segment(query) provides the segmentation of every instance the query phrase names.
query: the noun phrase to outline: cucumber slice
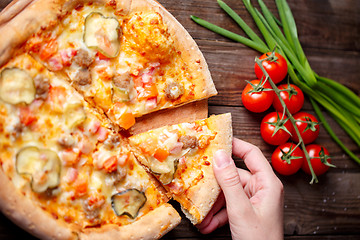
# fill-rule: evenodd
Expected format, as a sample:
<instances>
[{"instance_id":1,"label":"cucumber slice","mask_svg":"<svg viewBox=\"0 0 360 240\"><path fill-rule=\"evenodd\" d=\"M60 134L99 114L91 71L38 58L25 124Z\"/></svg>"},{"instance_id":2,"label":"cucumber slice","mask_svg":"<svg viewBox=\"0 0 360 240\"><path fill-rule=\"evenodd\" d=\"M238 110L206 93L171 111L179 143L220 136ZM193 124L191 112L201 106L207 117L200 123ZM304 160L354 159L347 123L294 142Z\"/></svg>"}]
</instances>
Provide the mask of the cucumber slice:
<instances>
[{"instance_id":1,"label":"cucumber slice","mask_svg":"<svg viewBox=\"0 0 360 240\"><path fill-rule=\"evenodd\" d=\"M174 178L178 165L179 161L179 159L177 159L173 162L173 166L171 171L167 173L161 174L160 173L159 180L163 185L165 185L170 184Z\"/></svg>"},{"instance_id":2,"label":"cucumber slice","mask_svg":"<svg viewBox=\"0 0 360 240\"><path fill-rule=\"evenodd\" d=\"M35 85L33 80L29 74L23 70L16 68L6 68L1 72L0 81L0 98L4 101L13 105L21 103L30 104L35 98L36 90Z\"/></svg>"},{"instance_id":3,"label":"cucumber slice","mask_svg":"<svg viewBox=\"0 0 360 240\"><path fill-rule=\"evenodd\" d=\"M179 154L175 156L171 156L171 154L166 160L166 161L161 162L154 159L150 161L149 168L152 173L158 176L159 181L164 185L171 183L174 178L176 172L178 167L179 161L179 159L187 154L190 150L191 149L187 149L185 150L184 150Z\"/></svg>"},{"instance_id":4,"label":"cucumber slice","mask_svg":"<svg viewBox=\"0 0 360 240\"><path fill-rule=\"evenodd\" d=\"M86 114L82 103L78 102L80 103L75 103L69 104L66 108L64 113L65 119L65 123L70 129L75 127L79 125L84 122L86 118Z\"/></svg>"},{"instance_id":5,"label":"cucumber slice","mask_svg":"<svg viewBox=\"0 0 360 240\"><path fill-rule=\"evenodd\" d=\"M48 189L54 188L58 186L60 182L60 176L61 166L59 157L56 153L48 149L40 149L36 147L31 146L23 148L19 151L16 157L16 169L19 174L23 175L27 175L31 177L31 187L34 192L41 193L45 192Z\"/></svg>"},{"instance_id":6,"label":"cucumber slice","mask_svg":"<svg viewBox=\"0 0 360 240\"><path fill-rule=\"evenodd\" d=\"M147 200L147 199L144 193L136 189L130 189L123 191L116 194L111 197L111 201L112 207L116 215L119 216L126 215L133 219L134 219L138 216L139 211L143 206Z\"/></svg>"},{"instance_id":7,"label":"cucumber slice","mask_svg":"<svg viewBox=\"0 0 360 240\"><path fill-rule=\"evenodd\" d=\"M113 85L112 88L113 92L112 99L113 102L128 102L130 99L128 91L126 89L117 87Z\"/></svg>"},{"instance_id":8,"label":"cucumber slice","mask_svg":"<svg viewBox=\"0 0 360 240\"><path fill-rule=\"evenodd\" d=\"M106 17L102 14L98 12L92 12L87 16L85 20L84 41L87 47L96 49L97 50L107 57L112 58L117 56L119 52L120 46L120 25L117 19L113 17Z\"/></svg>"}]
</instances>

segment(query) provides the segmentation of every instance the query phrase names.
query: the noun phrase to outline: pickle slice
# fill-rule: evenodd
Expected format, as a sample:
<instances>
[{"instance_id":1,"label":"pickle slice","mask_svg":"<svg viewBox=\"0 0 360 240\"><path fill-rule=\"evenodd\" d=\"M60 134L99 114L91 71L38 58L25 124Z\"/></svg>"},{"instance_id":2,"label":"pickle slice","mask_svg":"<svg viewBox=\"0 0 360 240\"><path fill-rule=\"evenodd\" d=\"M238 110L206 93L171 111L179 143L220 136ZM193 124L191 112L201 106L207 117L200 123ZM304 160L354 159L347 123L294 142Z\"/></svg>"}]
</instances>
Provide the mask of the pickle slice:
<instances>
[{"instance_id":1,"label":"pickle slice","mask_svg":"<svg viewBox=\"0 0 360 240\"><path fill-rule=\"evenodd\" d=\"M23 70L16 68L6 68L1 72L0 81L0 98L4 101L13 105L21 103L30 104L35 98L36 90L35 85L33 80L29 74Z\"/></svg>"},{"instance_id":2,"label":"pickle slice","mask_svg":"<svg viewBox=\"0 0 360 240\"><path fill-rule=\"evenodd\" d=\"M112 207L116 215L119 216L126 215L133 219L134 219L138 216L139 211L143 206L147 200L147 199L144 193L136 189L130 189L123 191L116 194L111 197L111 201Z\"/></svg>"},{"instance_id":3,"label":"pickle slice","mask_svg":"<svg viewBox=\"0 0 360 240\"><path fill-rule=\"evenodd\" d=\"M107 57L112 58L117 56L120 48L120 25L117 19L113 17L104 17L101 13L97 12L92 12L87 16L85 20L84 41L87 47L96 49L97 50Z\"/></svg>"},{"instance_id":4,"label":"pickle slice","mask_svg":"<svg viewBox=\"0 0 360 240\"><path fill-rule=\"evenodd\" d=\"M117 87L113 85L112 87L113 93L112 101L115 102L128 102L130 99L128 91L126 89Z\"/></svg>"},{"instance_id":5,"label":"pickle slice","mask_svg":"<svg viewBox=\"0 0 360 240\"><path fill-rule=\"evenodd\" d=\"M170 184L174 178L177 168L178 167L179 159L177 159L173 162L173 166L170 172L161 174L159 176L159 181L164 185Z\"/></svg>"},{"instance_id":6,"label":"pickle slice","mask_svg":"<svg viewBox=\"0 0 360 240\"><path fill-rule=\"evenodd\" d=\"M156 160L150 161L149 167L151 172L158 176L159 181L164 185L171 183L174 178L179 163L179 159L187 154L190 150L191 149L186 149L188 150L183 150L183 152L182 153L175 156L169 156L165 161L161 162Z\"/></svg>"},{"instance_id":7,"label":"pickle slice","mask_svg":"<svg viewBox=\"0 0 360 240\"><path fill-rule=\"evenodd\" d=\"M60 160L56 153L48 149L40 149L36 147L31 146L23 148L19 151L16 157L16 169L18 173L23 175L27 175L31 177L31 187L34 192L40 193L44 192L48 189L54 188L58 186L60 182L60 173L61 169Z\"/></svg>"},{"instance_id":8,"label":"pickle slice","mask_svg":"<svg viewBox=\"0 0 360 240\"><path fill-rule=\"evenodd\" d=\"M66 107L64 115L65 115L65 123L69 128L73 128L79 125L83 122L84 122L86 118L86 114L82 103L78 102L80 103L74 103L70 104Z\"/></svg>"}]
</instances>

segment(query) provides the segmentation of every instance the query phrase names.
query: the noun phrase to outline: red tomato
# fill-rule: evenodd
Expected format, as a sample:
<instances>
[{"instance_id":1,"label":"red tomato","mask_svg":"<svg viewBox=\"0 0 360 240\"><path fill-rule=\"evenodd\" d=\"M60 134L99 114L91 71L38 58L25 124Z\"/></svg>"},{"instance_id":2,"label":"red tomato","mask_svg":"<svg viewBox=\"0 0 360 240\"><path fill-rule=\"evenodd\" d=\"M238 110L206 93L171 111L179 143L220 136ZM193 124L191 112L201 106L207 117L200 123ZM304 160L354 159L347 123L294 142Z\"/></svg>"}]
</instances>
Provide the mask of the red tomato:
<instances>
[{"instance_id":1,"label":"red tomato","mask_svg":"<svg viewBox=\"0 0 360 240\"><path fill-rule=\"evenodd\" d=\"M39 55L42 60L46 60L50 58L51 56L55 55L55 54L58 50L58 43L55 39L51 39L43 45L40 49Z\"/></svg>"},{"instance_id":2,"label":"red tomato","mask_svg":"<svg viewBox=\"0 0 360 240\"><path fill-rule=\"evenodd\" d=\"M277 53L276 52L273 58L273 59L266 60L262 62L263 67L264 67L272 81L276 84L280 82L284 79L287 74L288 66L287 68L287 63L284 57ZM258 79L261 79L264 75L261 69L258 65L259 64L255 63L255 73ZM259 59L261 60L270 57L272 54L272 52L270 52L263 54Z\"/></svg>"},{"instance_id":3,"label":"red tomato","mask_svg":"<svg viewBox=\"0 0 360 240\"><path fill-rule=\"evenodd\" d=\"M280 95L291 114L293 114L301 110L302 107L304 102L304 95L301 89L295 85L291 84L282 84L278 86L279 91L280 90L289 89L289 91L282 91L281 90ZM279 99L275 96L273 103L273 105L276 110L276 111L281 112L283 111L283 108L281 104Z\"/></svg>"},{"instance_id":4,"label":"red tomato","mask_svg":"<svg viewBox=\"0 0 360 240\"><path fill-rule=\"evenodd\" d=\"M290 137L290 133L292 126L290 121L286 116L282 117L282 113L275 112L271 112L264 117L261 123L260 129L261 135L265 142L272 145L279 145L285 143ZM275 134L273 133L276 132Z\"/></svg>"},{"instance_id":5,"label":"red tomato","mask_svg":"<svg viewBox=\"0 0 360 240\"><path fill-rule=\"evenodd\" d=\"M325 173L329 168L330 166L335 167L334 165L330 164L331 163L331 159L329 157L329 152L323 147L319 145L315 144L311 144L307 146L306 147L307 152L308 151L312 167L316 175L318 176ZM303 171L307 173L307 174L311 174L309 166L307 161L305 159L302 166Z\"/></svg>"},{"instance_id":6,"label":"red tomato","mask_svg":"<svg viewBox=\"0 0 360 240\"><path fill-rule=\"evenodd\" d=\"M244 89L242 93L242 101L244 105L244 107L250 111L260 113L258 112L263 112L267 110L271 105L274 99L275 94L274 91L261 91L265 88L266 89L272 89L269 83L270 82L265 82L262 87L259 80L254 80L250 82L252 84L248 83ZM255 90L254 91L256 92L249 92L251 91Z\"/></svg>"},{"instance_id":7,"label":"red tomato","mask_svg":"<svg viewBox=\"0 0 360 240\"><path fill-rule=\"evenodd\" d=\"M34 113L34 112L31 111L29 107L21 107L20 110L19 118L21 123L25 126L29 126L30 125L37 120L37 118Z\"/></svg>"},{"instance_id":8,"label":"red tomato","mask_svg":"<svg viewBox=\"0 0 360 240\"><path fill-rule=\"evenodd\" d=\"M304 154L300 147L296 147L296 144L290 143L286 143L281 145L276 148L272 155L271 162L272 165L275 170L279 173L283 175L291 175L297 172L301 167L303 163L304 159Z\"/></svg>"},{"instance_id":9,"label":"red tomato","mask_svg":"<svg viewBox=\"0 0 360 240\"><path fill-rule=\"evenodd\" d=\"M319 134L320 129L319 126L318 119L317 121L316 117L309 113L305 112L300 112L293 115L293 116L296 122L296 125L303 140L304 144L308 144L313 142L314 141L315 141ZM292 133L291 139L295 142L299 142L299 139L296 133L294 128L292 128L291 135Z\"/></svg>"}]
</instances>

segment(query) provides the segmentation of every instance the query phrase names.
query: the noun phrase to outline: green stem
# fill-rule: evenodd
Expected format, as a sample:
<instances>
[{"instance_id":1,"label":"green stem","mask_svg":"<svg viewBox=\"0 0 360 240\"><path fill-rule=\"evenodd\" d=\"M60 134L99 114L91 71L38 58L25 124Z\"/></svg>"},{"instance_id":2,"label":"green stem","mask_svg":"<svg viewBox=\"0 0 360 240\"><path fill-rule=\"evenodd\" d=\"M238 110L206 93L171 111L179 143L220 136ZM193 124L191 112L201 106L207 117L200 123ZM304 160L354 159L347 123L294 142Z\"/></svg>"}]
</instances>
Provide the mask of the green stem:
<instances>
[{"instance_id":1,"label":"green stem","mask_svg":"<svg viewBox=\"0 0 360 240\"><path fill-rule=\"evenodd\" d=\"M332 100L338 104L340 106L353 114L358 117L360 117L360 108L355 105L346 98L342 97L342 95L340 95L338 91L328 86L322 82L318 82L316 85L316 88L322 92L324 94L328 96L332 96Z\"/></svg>"},{"instance_id":2,"label":"green stem","mask_svg":"<svg viewBox=\"0 0 360 240\"><path fill-rule=\"evenodd\" d=\"M349 101L354 103L356 106L360 107L360 97L358 96L352 91L345 86L331 79L317 75L318 74L314 73L316 78L317 78L318 82L321 82L331 87L337 91L337 92L342 94L342 96L348 99L349 99Z\"/></svg>"},{"instance_id":3,"label":"green stem","mask_svg":"<svg viewBox=\"0 0 360 240\"><path fill-rule=\"evenodd\" d=\"M276 46L273 39L270 34L265 27L262 22L258 17L250 1L251 0L243 0L243 2L246 8L252 17L258 27L258 28L262 34L268 46L271 50L275 48Z\"/></svg>"},{"instance_id":4,"label":"green stem","mask_svg":"<svg viewBox=\"0 0 360 240\"><path fill-rule=\"evenodd\" d=\"M264 74L265 78L269 82L278 98L282 106L285 111L287 116L291 122L299 140L299 144L300 144L303 151L306 159L308 163L309 167L312 177L310 184L317 183L318 181L317 177L312 167L311 160L309 155L306 149L305 145L298 128L296 124L296 121L290 112L285 103L280 95L280 91L275 84L271 79L265 69L262 65L262 60L256 58L255 61L258 65ZM262 59L265 60L267 59Z\"/></svg>"},{"instance_id":5,"label":"green stem","mask_svg":"<svg viewBox=\"0 0 360 240\"><path fill-rule=\"evenodd\" d=\"M258 51L264 53L269 51L269 49L251 40L240 35L234 33L223 28L219 27L200 18L195 16L191 15L191 19L198 24L212 31L237 42L241 43Z\"/></svg>"},{"instance_id":6,"label":"green stem","mask_svg":"<svg viewBox=\"0 0 360 240\"><path fill-rule=\"evenodd\" d=\"M267 48L266 44L262 41L254 31L244 22L242 18L225 3L221 0L219 0L217 1L220 7L237 23L244 31L249 37L252 40L257 43L261 45L265 48Z\"/></svg>"},{"instance_id":7,"label":"green stem","mask_svg":"<svg viewBox=\"0 0 360 240\"><path fill-rule=\"evenodd\" d=\"M327 122L320 109L320 108L316 102L311 98L310 99L311 103L314 109L314 110L323 126L332 138L348 155L359 164L360 164L360 159L351 151L346 147L336 135L333 131L330 126Z\"/></svg>"}]
</instances>

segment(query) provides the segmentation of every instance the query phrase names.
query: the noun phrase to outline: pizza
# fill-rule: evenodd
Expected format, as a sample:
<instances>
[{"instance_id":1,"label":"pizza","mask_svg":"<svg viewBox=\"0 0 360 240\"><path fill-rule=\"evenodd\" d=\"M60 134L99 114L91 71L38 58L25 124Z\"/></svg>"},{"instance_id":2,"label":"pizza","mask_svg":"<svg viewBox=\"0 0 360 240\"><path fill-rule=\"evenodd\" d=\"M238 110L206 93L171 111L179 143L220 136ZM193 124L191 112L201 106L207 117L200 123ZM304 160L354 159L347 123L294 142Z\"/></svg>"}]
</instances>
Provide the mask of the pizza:
<instances>
[{"instance_id":1,"label":"pizza","mask_svg":"<svg viewBox=\"0 0 360 240\"><path fill-rule=\"evenodd\" d=\"M215 95L216 91L204 58L195 43L183 27L157 2L150 0L125 1L105 0L88 1L40 0L19 0L11 3L0 15L0 166L0 180L3 185L0 194L0 210L18 225L41 239L158 239L179 224L181 217L168 200L173 199L179 202L183 211L194 225L200 223L211 208L220 191L212 170L212 159L215 151L221 148L231 153L231 114L225 114L188 122L188 116L181 116L191 104ZM160 127L157 116L161 116L163 125L177 119L180 123ZM192 115L204 117L204 105L200 104L202 111L194 110Z\"/></svg>"},{"instance_id":2,"label":"pizza","mask_svg":"<svg viewBox=\"0 0 360 240\"><path fill-rule=\"evenodd\" d=\"M183 123L159 128L135 135L130 137L130 145L134 147L134 152L137 158L160 182L171 196L174 199L180 203L183 211L193 224L198 224L203 220L211 208L217 197L220 192L220 188L217 183L211 165L214 152L220 148L231 154L231 141L232 137L231 126L231 116L229 113L220 115L212 116L208 118L189 123Z\"/></svg>"}]
</instances>

